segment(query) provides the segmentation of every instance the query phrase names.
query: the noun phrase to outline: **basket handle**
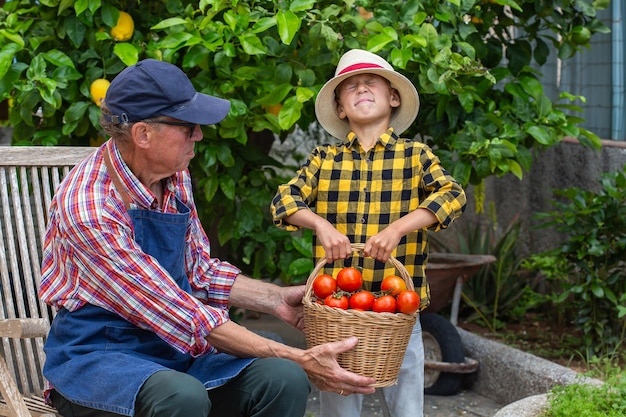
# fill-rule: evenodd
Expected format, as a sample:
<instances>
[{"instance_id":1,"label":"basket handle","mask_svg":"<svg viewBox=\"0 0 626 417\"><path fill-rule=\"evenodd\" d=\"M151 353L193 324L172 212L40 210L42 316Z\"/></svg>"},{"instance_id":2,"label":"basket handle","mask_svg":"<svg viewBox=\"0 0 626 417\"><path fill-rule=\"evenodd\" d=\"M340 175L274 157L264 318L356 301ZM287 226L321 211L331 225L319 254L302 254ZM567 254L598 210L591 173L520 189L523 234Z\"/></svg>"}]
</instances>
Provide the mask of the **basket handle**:
<instances>
[{"instance_id":1,"label":"basket handle","mask_svg":"<svg viewBox=\"0 0 626 417\"><path fill-rule=\"evenodd\" d=\"M396 258L390 255L388 262L394 266L398 272L400 277L403 278L409 290L414 290L414 286L413 281L408 272L403 264L399 262ZM307 279L304 299L310 299L312 292L312 286L313 282L321 270L327 263L326 259L322 258L317 263ZM359 243L354 243L350 245L353 252L363 252L365 244Z\"/></svg>"}]
</instances>

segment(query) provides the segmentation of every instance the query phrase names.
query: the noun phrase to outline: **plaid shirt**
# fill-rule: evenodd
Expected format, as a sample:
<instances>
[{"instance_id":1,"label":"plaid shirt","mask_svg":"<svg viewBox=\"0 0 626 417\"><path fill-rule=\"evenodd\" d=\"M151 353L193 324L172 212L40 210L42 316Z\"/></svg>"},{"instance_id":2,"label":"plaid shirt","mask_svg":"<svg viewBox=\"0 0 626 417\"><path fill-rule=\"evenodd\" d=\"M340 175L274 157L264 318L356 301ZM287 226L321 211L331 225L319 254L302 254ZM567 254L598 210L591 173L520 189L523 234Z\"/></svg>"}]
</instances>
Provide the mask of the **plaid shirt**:
<instances>
[{"instance_id":1,"label":"plaid shirt","mask_svg":"<svg viewBox=\"0 0 626 417\"><path fill-rule=\"evenodd\" d=\"M439 221L430 229L436 231L449 226L465 209L466 198L463 189L442 167L439 160L427 146L419 142L398 138L390 128L368 152L364 152L353 131L349 134L346 141L337 145L325 145L316 147L292 180L280 187L272 202L271 209L275 223L279 228L295 231L297 227L284 222L285 218L302 209L310 209L330 222L353 243L363 243L388 225L418 208L424 208L433 212ZM429 303L429 288L425 276L428 246L426 228L405 235L392 255L407 269L422 300L421 309L426 308ZM324 271L335 276L339 269L349 264L363 268L363 276L369 288L378 291L381 280L386 276L398 273L390 263L384 263L356 255L352 259L326 266ZM314 237L314 255L316 264L324 255L324 250Z\"/></svg>"},{"instance_id":2,"label":"plaid shirt","mask_svg":"<svg viewBox=\"0 0 626 417\"><path fill-rule=\"evenodd\" d=\"M39 294L43 301L59 309L63 308L74 311L87 303L112 311L136 326L153 331L178 350L197 356L214 350L205 339L211 330L228 320L228 299L233 282L240 270L229 264L210 257L210 243L200 223L193 200L191 180L188 172L180 172L164 181L165 212L176 213L176 196L192 210L186 236L185 266L192 289L191 295L181 290L165 269L153 258L144 253L134 240L133 224L103 162L103 146L98 151L75 167L63 181L51 203L48 228L45 238L42 267L42 279ZM158 209L155 197L132 173L123 161L113 142L109 141L104 146L109 146L112 162L132 200L133 208L146 209Z\"/></svg>"}]
</instances>

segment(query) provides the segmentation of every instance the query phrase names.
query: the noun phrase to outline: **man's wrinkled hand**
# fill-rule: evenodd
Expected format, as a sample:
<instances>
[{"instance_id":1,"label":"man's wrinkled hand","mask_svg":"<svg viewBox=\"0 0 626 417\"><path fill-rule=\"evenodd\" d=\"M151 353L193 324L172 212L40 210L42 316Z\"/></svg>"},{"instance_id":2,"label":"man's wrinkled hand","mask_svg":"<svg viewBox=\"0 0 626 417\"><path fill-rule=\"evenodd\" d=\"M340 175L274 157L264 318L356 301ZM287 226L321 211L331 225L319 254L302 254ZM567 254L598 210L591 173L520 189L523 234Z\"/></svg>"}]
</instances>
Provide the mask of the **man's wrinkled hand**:
<instances>
[{"instance_id":1,"label":"man's wrinkled hand","mask_svg":"<svg viewBox=\"0 0 626 417\"><path fill-rule=\"evenodd\" d=\"M301 365L308 375L310 379L320 390L325 391L334 392L343 395L348 395L356 393L365 394L371 394L376 390L372 385L376 383L375 379L356 374L340 367L336 359L339 354L347 351L355 347L358 342L357 337L351 337L340 341L331 342L316 346L306 351L305 359Z\"/></svg>"}]
</instances>

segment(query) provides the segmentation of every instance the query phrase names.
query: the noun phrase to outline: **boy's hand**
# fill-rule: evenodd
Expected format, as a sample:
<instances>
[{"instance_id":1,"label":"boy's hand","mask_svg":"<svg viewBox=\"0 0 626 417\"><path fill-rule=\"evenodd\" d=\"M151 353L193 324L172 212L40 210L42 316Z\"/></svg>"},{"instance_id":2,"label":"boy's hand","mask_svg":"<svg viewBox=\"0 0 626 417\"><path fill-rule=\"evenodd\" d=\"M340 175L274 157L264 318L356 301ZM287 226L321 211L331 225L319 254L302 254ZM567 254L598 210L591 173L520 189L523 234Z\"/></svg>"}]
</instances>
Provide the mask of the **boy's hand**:
<instances>
[{"instance_id":1,"label":"boy's hand","mask_svg":"<svg viewBox=\"0 0 626 417\"><path fill-rule=\"evenodd\" d=\"M422 208L418 208L390 224L386 228L367 240L364 249L364 254L382 262L387 262L392 252L397 246L403 236L410 232L426 227L428 227L438 222L437 217L430 210Z\"/></svg>"},{"instance_id":2,"label":"boy's hand","mask_svg":"<svg viewBox=\"0 0 626 417\"><path fill-rule=\"evenodd\" d=\"M340 259L346 259L352 254L351 243L348 237L339 232L334 226L327 222L316 229L317 238L324 249L326 256L326 260L330 263Z\"/></svg>"},{"instance_id":3,"label":"boy's hand","mask_svg":"<svg viewBox=\"0 0 626 417\"><path fill-rule=\"evenodd\" d=\"M397 246L401 238L398 234L388 227L377 234L368 239L364 247L363 252L365 256L369 256L381 262L387 262L392 252Z\"/></svg>"},{"instance_id":4,"label":"boy's hand","mask_svg":"<svg viewBox=\"0 0 626 417\"><path fill-rule=\"evenodd\" d=\"M293 225L314 230L317 236L319 242L325 251L327 262L331 263L337 260L347 258L352 254L351 243L348 237L339 232L329 221L319 216L309 209L303 209L297 211L284 219L286 222Z\"/></svg>"}]
</instances>

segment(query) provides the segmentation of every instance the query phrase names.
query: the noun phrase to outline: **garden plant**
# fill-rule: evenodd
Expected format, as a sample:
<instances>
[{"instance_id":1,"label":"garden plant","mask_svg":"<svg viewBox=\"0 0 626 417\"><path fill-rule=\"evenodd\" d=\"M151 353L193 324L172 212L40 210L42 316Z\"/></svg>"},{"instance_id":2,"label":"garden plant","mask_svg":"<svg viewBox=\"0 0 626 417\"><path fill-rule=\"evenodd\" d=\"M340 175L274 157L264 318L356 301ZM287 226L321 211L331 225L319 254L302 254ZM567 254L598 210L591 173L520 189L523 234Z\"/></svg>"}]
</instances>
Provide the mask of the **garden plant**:
<instances>
[{"instance_id":1,"label":"garden plant","mask_svg":"<svg viewBox=\"0 0 626 417\"><path fill-rule=\"evenodd\" d=\"M589 45L592 35L609 31L597 18L597 11L608 6L609 0L400 0L378 1L249 0L167 0L162 2L129 0L14 0L0 3L0 100L7 100L14 145L83 145L101 143L98 103L109 81L126 66L148 57L164 60L182 67L199 90L228 99L233 104L227 119L215 127L206 127L192 166L201 217L212 236L215 253L247 267L249 275L281 278L286 283L303 281L312 267L308 237L281 232L274 227L266 209L278 185L296 169L268 156L268 151L277 136L280 141L297 128L305 130L314 122L313 102L318 90L331 74L340 56L349 48L363 48L382 55L414 82L422 98L418 120L406 135L415 136L431 145L462 185L473 184L481 207L481 187L486 177L511 173L521 178L531 165L533 153L558 143L565 135L577 138L585 145L599 147L599 137L581 127L578 113L584 98L565 93L556 101L548 99L541 84L541 69L550 53L567 60Z\"/></svg>"},{"instance_id":2,"label":"garden plant","mask_svg":"<svg viewBox=\"0 0 626 417\"><path fill-rule=\"evenodd\" d=\"M525 268L541 272L552 287L543 297L545 302L552 306L553 314L564 323L572 323L581 333L582 354L588 361L596 356L626 361L625 349L626 331L626 165L621 171L603 174L597 190L585 190L575 187L555 191L554 210L536 214L544 227L551 227L565 236L562 245L543 253L531 255L524 263Z\"/></svg>"}]
</instances>

